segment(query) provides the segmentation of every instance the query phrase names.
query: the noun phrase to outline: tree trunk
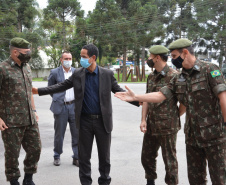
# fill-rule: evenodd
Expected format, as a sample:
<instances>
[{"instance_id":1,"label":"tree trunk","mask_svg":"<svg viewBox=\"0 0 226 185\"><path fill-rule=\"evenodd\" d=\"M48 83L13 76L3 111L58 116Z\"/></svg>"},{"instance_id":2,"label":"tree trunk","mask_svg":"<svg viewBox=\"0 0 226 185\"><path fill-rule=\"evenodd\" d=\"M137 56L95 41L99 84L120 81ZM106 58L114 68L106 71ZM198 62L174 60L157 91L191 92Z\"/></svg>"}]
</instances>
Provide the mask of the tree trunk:
<instances>
[{"instance_id":1,"label":"tree trunk","mask_svg":"<svg viewBox=\"0 0 226 185\"><path fill-rule=\"evenodd\" d=\"M139 72L140 70L140 51L138 49L136 52L136 61L138 68ZM137 73L136 75L138 75Z\"/></svg>"},{"instance_id":2,"label":"tree trunk","mask_svg":"<svg viewBox=\"0 0 226 185\"><path fill-rule=\"evenodd\" d=\"M98 48L99 50L99 66L101 66L102 62L101 63L103 54L103 50L100 44Z\"/></svg>"},{"instance_id":3,"label":"tree trunk","mask_svg":"<svg viewBox=\"0 0 226 185\"><path fill-rule=\"evenodd\" d=\"M127 71L126 62L126 54L127 56L126 51L127 51L126 46L123 48L123 71L122 78L122 82L126 82Z\"/></svg>"},{"instance_id":4,"label":"tree trunk","mask_svg":"<svg viewBox=\"0 0 226 185\"><path fill-rule=\"evenodd\" d=\"M66 35L65 22L65 17L63 12L63 49L66 50Z\"/></svg>"},{"instance_id":5,"label":"tree trunk","mask_svg":"<svg viewBox=\"0 0 226 185\"><path fill-rule=\"evenodd\" d=\"M18 22L17 26L18 32L20 32L21 34L22 30L22 21L20 12L18 9L18 17L17 18Z\"/></svg>"}]
</instances>

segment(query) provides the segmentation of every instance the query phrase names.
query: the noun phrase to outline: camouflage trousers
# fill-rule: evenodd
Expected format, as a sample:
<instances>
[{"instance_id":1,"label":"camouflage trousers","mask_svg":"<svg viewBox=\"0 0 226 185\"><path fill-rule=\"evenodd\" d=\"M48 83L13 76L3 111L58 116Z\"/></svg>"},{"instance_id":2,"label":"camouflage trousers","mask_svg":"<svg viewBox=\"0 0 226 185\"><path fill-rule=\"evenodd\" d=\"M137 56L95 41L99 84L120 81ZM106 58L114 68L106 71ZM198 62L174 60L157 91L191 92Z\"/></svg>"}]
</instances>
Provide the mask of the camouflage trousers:
<instances>
[{"instance_id":1,"label":"camouflage trousers","mask_svg":"<svg viewBox=\"0 0 226 185\"><path fill-rule=\"evenodd\" d=\"M158 151L161 146L163 160L164 160L166 172L165 179L166 184L170 185L174 185L178 184L178 164L176 154L176 147L177 133L168 135L160 136L152 136L151 132L147 132L144 134L143 143L141 160L145 171L145 178L151 180L151 179L155 179L157 178L156 169L156 159L158 155Z\"/></svg>"},{"instance_id":2,"label":"camouflage trousers","mask_svg":"<svg viewBox=\"0 0 226 185\"><path fill-rule=\"evenodd\" d=\"M18 167L19 165L18 159L19 157L21 146L21 144L26 153L26 156L24 162L24 169L25 173L27 173L31 174L36 173L37 169L37 164L39 160L41 151L41 143L40 138L39 129L37 124L29 126L22 127L10 128L9 128L4 131L2 131L2 138L4 143L5 153L5 172L7 180L8 181L12 180L13 179L18 179L20 176L20 171Z\"/></svg>"},{"instance_id":3,"label":"camouflage trousers","mask_svg":"<svg viewBox=\"0 0 226 185\"><path fill-rule=\"evenodd\" d=\"M226 144L219 144L221 145L216 145L208 147L203 148L191 146L192 145L186 145L187 164L188 172L188 177L190 185L206 185L207 183L206 174L207 176L206 169L207 162L208 160L208 164L210 176L212 183L212 185L226 185Z\"/></svg>"}]
</instances>

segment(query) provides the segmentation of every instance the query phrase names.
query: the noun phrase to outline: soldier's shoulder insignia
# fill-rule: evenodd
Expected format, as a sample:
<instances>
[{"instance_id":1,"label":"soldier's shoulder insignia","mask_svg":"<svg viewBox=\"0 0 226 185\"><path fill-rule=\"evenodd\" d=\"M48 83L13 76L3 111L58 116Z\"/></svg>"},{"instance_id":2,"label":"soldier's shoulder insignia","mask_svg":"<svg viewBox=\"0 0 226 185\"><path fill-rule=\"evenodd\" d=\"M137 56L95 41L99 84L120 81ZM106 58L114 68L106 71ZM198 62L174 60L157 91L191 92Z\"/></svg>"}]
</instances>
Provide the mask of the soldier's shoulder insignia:
<instances>
[{"instance_id":1,"label":"soldier's shoulder insignia","mask_svg":"<svg viewBox=\"0 0 226 185\"><path fill-rule=\"evenodd\" d=\"M221 75L220 71L219 70L215 70L210 72L212 77L213 77L213 78Z\"/></svg>"}]
</instances>

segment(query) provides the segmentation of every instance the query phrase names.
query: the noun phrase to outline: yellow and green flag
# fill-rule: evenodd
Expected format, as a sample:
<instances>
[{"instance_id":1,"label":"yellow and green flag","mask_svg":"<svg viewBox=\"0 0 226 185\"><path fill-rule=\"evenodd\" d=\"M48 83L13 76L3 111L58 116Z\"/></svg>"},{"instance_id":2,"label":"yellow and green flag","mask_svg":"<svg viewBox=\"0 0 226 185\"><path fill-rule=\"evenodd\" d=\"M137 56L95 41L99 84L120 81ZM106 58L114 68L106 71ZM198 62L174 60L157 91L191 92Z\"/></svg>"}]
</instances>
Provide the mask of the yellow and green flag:
<instances>
[{"instance_id":1,"label":"yellow and green flag","mask_svg":"<svg viewBox=\"0 0 226 185\"><path fill-rule=\"evenodd\" d=\"M211 72L210 71L212 78L213 76L213 78L221 75L220 71L219 70L215 70Z\"/></svg>"}]
</instances>

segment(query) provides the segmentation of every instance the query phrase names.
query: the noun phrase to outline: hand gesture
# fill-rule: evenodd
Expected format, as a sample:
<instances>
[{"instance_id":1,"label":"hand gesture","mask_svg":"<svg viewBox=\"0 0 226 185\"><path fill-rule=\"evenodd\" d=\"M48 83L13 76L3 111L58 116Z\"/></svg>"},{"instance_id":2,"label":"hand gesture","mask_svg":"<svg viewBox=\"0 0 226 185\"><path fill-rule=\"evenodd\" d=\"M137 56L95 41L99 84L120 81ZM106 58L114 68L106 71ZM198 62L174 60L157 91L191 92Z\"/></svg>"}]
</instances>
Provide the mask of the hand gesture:
<instances>
[{"instance_id":1,"label":"hand gesture","mask_svg":"<svg viewBox=\"0 0 226 185\"><path fill-rule=\"evenodd\" d=\"M38 88L32 87L32 93L34 94L38 94Z\"/></svg>"},{"instance_id":2,"label":"hand gesture","mask_svg":"<svg viewBox=\"0 0 226 185\"><path fill-rule=\"evenodd\" d=\"M0 118L0 130L3 131L6 129L8 129L8 128L3 120Z\"/></svg>"},{"instance_id":3,"label":"hand gesture","mask_svg":"<svg viewBox=\"0 0 226 185\"><path fill-rule=\"evenodd\" d=\"M141 132L146 133L147 129L147 122L146 121L142 121L140 125L140 128Z\"/></svg>"},{"instance_id":4,"label":"hand gesture","mask_svg":"<svg viewBox=\"0 0 226 185\"><path fill-rule=\"evenodd\" d=\"M118 92L115 94L115 98L116 97L124 101L131 102L131 101L135 101L135 95L133 91L129 88L126 86L124 87L129 91L123 92Z\"/></svg>"}]
</instances>

